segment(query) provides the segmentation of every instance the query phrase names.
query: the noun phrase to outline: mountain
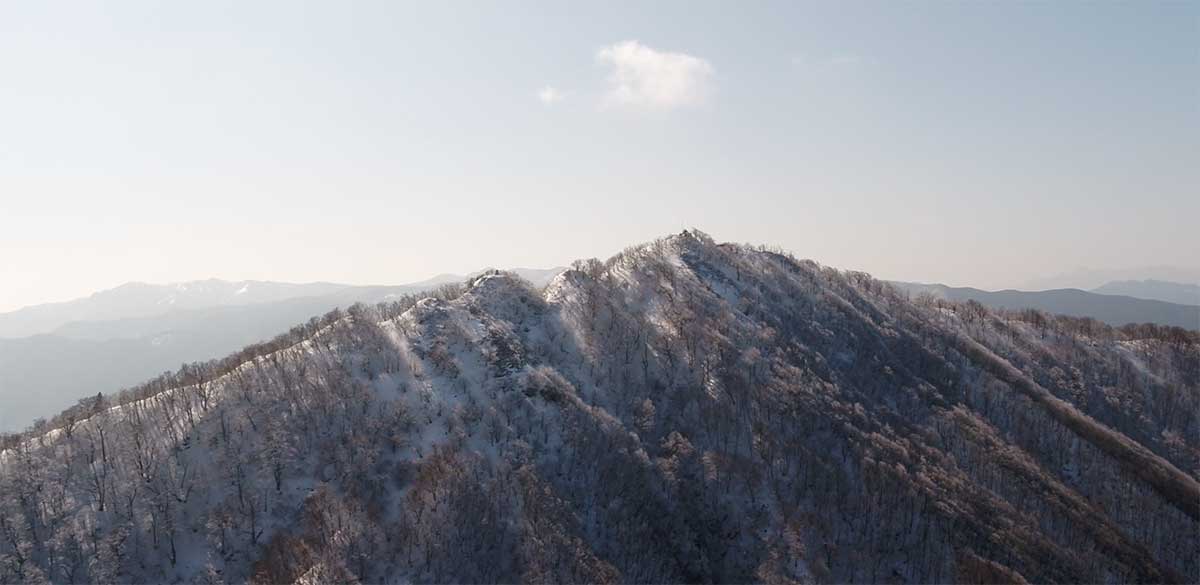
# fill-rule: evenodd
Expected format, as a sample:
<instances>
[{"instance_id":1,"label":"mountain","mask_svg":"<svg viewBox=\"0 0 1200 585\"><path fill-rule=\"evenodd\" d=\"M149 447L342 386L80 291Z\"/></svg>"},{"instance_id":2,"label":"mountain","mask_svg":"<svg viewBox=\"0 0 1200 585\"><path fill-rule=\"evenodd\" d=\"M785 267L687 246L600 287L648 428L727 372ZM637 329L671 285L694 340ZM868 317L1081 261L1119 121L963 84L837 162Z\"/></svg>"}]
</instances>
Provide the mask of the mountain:
<instances>
[{"instance_id":1,"label":"mountain","mask_svg":"<svg viewBox=\"0 0 1200 585\"><path fill-rule=\"evenodd\" d=\"M158 315L174 310L246 305L301 297L322 296L346 289L347 285L328 283L297 284L254 281L227 281L210 279L206 280L162 285L139 283L130 283L71 301L38 305L0 314L0 338L15 338L48 333L72 321L105 321Z\"/></svg>"},{"instance_id":2,"label":"mountain","mask_svg":"<svg viewBox=\"0 0 1200 585\"><path fill-rule=\"evenodd\" d=\"M492 268L487 268L466 274L443 273L427 280L409 284L407 287L422 290L432 290L440 286L451 284L460 284L479 275L496 270ZM564 266L544 269L532 268L513 268L506 270L516 275L536 287L546 286L553 278L566 269Z\"/></svg>"},{"instance_id":3,"label":"mountain","mask_svg":"<svg viewBox=\"0 0 1200 585\"><path fill-rule=\"evenodd\" d=\"M1183 283L1200 284L1200 267L1164 266L1147 266L1122 269L1094 269L1082 268L1047 277L1036 278L1025 283L1021 288L1028 290L1042 290L1071 288L1085 290L1090 290L1100 287L1109 282L1127 280L1158 280Z\"/></svg>"},{"instance_id":4,"label":"mountain","mask_svg":"<svg viewBox=\"0 0 1200 585\"><path fill-rule=\"evenodd\" d=\"M992 308L1018 310L1029 308L1052 313L1080 317L1089 317L1113 325L1122 325L1132 323L1150 323L1194 329L1200 329L1200 307L1132 297L1070 289L1038 291L1020 291L1016 290L988 291L967 287L950 287L939 284L893 282L892 284L912 295L927 293L937 298L960 302L972 300Z\"/></svg>"},{"instance_id":5,"label":"mountain","mask_svg":"<svg viewBox=\"0 0 1200 585\"><path fill-rule=\"evenodd\" d=\"M12 339L0 339L0 416L0 431L9 431L24 427L40 416L50 416L98 390L110 392L133 385L166 371L176 369L183 363L219 358L252 343L270 338L311 317L358 302L378 303L389 296L396 297L425 290L419 287L350 287L326 296L298 298L240 306L220 306L197 309L176 309L162 314L101 321L78 321L64 324L50 333Z\"/></svg>"},{"instance_id":6,"label":"mountain","mask_svg":"<svg viewBox=\"0 0 1200 585\"><path fill-rule=\"evenodd\" d=\"M702 233L685 232L600 260L578 262L542 290L509 273L489 272L436 293L332 312L223 359L189 366L122 393L87 400L36 428L0 441L0 582L380 583L385 582L1153 582L1200 582L1200 386L1200 334L1159 326L1115 328L1089 321L1023 313L994 313L982 306L911 297L887 283L754 247L715 243Z\"/></svg>"},{"instance_id":7,"label":"mountain","mask_svg":"<svg viewBox=\"0 0 1200 585\"><path fill-rule=\"evenodd\" d=\"M1192 283L1181 283L1157 280L1130 280L1109 282L1092 290L1092 292L1110 295L1120 295L1186 305L1200 305L1200 285Z\"/></svg>"},{"instance_id":8,"label":"mountain","mask_svg":"<svg viewBox=\"0 0 1200 585\"><path fill-rule=\"evenodd\" d=\"M21 429L40 416L50 416L98 390L109 392L134 385L168 370L175 370L183 363L217 358L250 344L272 337L309 318L352 303L333 298L306 298L245 307L223 307L172 312L166 315L107 321L70 323L59 328L54 334L15 339L0 339L0 402L5 406L0 412L0 431Z\"/></svg>"},{"instance_id":9,"label":"mountain","mask_svg":"<svg viewBox=\"0 0 1200 585\"><path fill-rule=\"evenodd\" d=\"M292 326L339 307L348 307L358 302L372 304L462 281L468 278L448 275L421 282L396 286L355 286L324 283L307 285L209 280L175 285L127 285L67 304L52 314L42 305L22 314L42 316L41 326L60 321L67 315L92 317L123 314L128 316L103 320L83 320L64 323L46 333L13 339L0 338L0 422L0 431L13 431L27 426L38 417L51 415L98 391L111 392L130 386L188 362L214 359L288 330ZM521 269L523 273L544 283L563 269Z\"/></svg>"},{"instance_id":10,"label":"mountain","mask_svg":"<svg viewBox=\"0 0 1200 585\"><path fill-rule=\"evenodd\" d=\"M18 338L51 333L68 324L76 322L116 321L163 315L176 311L272 303L291 299L321 297L367 302L387 294L402 294L419 290L429 290L448 283L460 283L472 275L443 274L428 280L397 286L373 286L351 285L323 282L298 284L266 281L229 281L213 279L166 284L129 283L76 300L32 306L0 314L0 338ZM536 283L546 283L564 268L545 269L514 269L516 273Z\"/></svg>"}]
</instances>

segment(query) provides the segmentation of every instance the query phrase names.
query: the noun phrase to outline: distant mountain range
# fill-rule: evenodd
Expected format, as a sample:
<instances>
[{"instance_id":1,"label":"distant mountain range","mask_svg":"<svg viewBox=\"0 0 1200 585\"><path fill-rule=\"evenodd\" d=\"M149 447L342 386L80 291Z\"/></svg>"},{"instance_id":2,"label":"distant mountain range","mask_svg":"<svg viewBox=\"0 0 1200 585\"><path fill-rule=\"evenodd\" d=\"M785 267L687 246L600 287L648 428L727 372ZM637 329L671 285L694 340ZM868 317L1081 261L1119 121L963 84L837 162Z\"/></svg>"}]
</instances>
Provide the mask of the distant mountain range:
<instances>
[{"instance_id":1,"label":"distant mountain range","mask_svg":"<svg viewBox=\"0 0 1200 585\"><path fill-rule=\"evenodd\" d=\"M1115 269L1092 269L1082 268L1047 277L1033 279L1016 288L1023 290L1044 290L1073 288L1083 290L1095 290L1115 281L1138 281L1151 280L1200 285L1200 267L1166 266L1146 266L1137 268Z\"/></svg>"},{"instance_id":2,"label":"distant mountain range","mask_svg":"<svg viewBox=\"0 0 1200 585\"><path fill-rule=\"evenodd\" d=\"M352 287L330 283L297 284L255 281L229 281L211 279L206 280L160 285L133 282L95 293L87 297L66 302L42 304L0 314L0 338L15 338L51 332L68 323L76 321L104 321L161 315L172 311L230 306L239 306L280 301L293 298L326 296Z\"/></svg>"},{"instance_id":3,"label":"distant mountain range","mask_svg":"<svg viewBox=\"0 0 1200 585\"><path fill-rule=\"evenodd\" d=\"M301 298L322 298L340 303L379 302L390 294L397 295L435 288L443 284L463 281L479 272L466 275L443 274L424 281L395 286L365 286L320 282L299 284L265 281L229 281L213 279L166 284L129 283L71 301L36 305L0 314L0 338L15 338L53 332L66 324L78 321L108 321L165 315L175 311L254 305ZM534 283L545 283L563 269L520 269L512 270Z\"/></svg>"},{"instance_id":4,"label":"distant mountain range","mask_svg":"<svg viewBox=\"0 0 1200 585\"><path fill-rule=\"evenodd\" d=\"M227 281L215 279L163 285L131 283L73 301L40 305L0 314L0 426L0 432L21 429L38 417L49 415L100 389L107 393L134 384L186 363L215 358L285 332L291 327L338 307L344 308L356 303L375 304L466 280L472 275L444 274L425 281L395 286L360 286L329 283L296 284L260 281ZM512 271L541 287L563 269L517 269Z\"/></svg>"},{"instance_id":5,"label":"distant mountain range","mask_svg":"<svg viewBox=\"0 0 1200 585\"><path fill-rule=\"evenodd\" d=\"M1127 280L1110 282L1091 290L1093 292L1109 295L1121 295L1145 299L1158 300L1177 304L1190 305L1200 305L1200 285L1192 283L1181 283L1151 279L1149 280Z\"/></svg>"},{"instance_id":6,"label":"distant mountain range","mask_svg":"<svg viewBox=\"0 0 1200 585\"><path fill-rule=\"evenodd\" d=\"M1081 317L1089 317L1114 325L1122 325L1130 323L1152 323L1182 327L1188 329L1200 329L1200 306L1180 304L1116 294L1103 294L1075 289L1061 289L1038 291L1025 291L1013 290L989 291L967 287L950 287L945 285L902 282L892 282L897 286L913 295L928 293L936 297L958 302L973 300L989 307L1017 310L1031 308L1051 313ZM1116 282L1110 290L1118 288Z\"/></svg>"}]
</instances>

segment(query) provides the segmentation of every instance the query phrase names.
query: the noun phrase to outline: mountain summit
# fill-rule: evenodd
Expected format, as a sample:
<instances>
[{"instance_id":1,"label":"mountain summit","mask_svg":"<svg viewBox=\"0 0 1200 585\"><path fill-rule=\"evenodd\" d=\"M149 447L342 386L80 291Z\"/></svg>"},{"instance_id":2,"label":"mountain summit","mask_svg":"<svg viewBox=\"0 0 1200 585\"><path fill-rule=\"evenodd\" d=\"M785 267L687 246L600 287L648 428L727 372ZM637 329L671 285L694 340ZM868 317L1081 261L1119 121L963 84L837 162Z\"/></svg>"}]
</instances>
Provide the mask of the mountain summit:
<instances>
[{"instance_id":1,"label":"mountain summit","mask_svg":"<svg viewBox=\"0 0 1200 585\"><path fill-rule=\"evenodd\" d=\"M864 274L842 272L766 248L716 243L700 232L684 232L599 260L580 261L539 290L512 273L490 271L436 293L332 312L221 360L186 367L116 396L98 396L23 434L6 437L0 453L0 582L560 582L1200 582L1200 464L1200 340L1194 332L1157 326L1115 328L1087 319L1053 317L1036 311L996 313L980 305L909 296Z\"/></svg>"}]
</instances>

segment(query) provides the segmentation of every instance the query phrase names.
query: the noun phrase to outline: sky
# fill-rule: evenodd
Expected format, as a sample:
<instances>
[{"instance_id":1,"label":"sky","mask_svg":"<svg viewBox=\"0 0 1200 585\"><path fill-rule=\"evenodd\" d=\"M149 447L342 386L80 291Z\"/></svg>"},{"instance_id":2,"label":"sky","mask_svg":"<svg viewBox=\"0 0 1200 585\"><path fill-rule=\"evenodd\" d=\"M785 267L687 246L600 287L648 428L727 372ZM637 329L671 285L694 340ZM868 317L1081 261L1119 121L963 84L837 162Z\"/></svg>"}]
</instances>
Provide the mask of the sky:
<instances>
[{"instance_id":1,"label":"sky","mask_svg":"<svg viewBox=\"0 0 1200 585\"><path fill-rule=\"evenodd\" d=\"M129 281L172 282L208 278L391 284L491 267L549 267L588 257L606 257L630 245L696 226L722 241L774 245L830 266L867 271L882 278L1001 288L1076 269L1198 265L1200 207L1200 3L1047 3L413 2L0 2L0 310L78 297Z\"/></svg>"}]
</instances>

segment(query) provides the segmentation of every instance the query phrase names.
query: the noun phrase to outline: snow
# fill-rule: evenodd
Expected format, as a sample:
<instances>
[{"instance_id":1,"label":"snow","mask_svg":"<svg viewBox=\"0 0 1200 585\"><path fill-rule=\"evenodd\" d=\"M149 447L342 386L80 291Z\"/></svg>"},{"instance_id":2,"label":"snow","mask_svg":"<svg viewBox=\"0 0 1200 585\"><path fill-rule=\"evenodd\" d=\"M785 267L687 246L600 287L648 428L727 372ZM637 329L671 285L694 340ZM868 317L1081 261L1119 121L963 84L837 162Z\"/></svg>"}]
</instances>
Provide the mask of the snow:
<instances>
[{"instance_id":1,"label":"snow","mask_svg":"<svg viewBox=\"0 0 1200 585\"><path fill-rule=\"evenodd\" d=\"M364 394L350 394L371 407L400 407L415 422L402 448L380 455L386 464L416 463L453 442L461 455L476 457L498 467L512 462L514 448L535 452L538 465L557 466L572 443L565 422L600 428L607 437L627 437L637 465L649 469L661 464L653 444L644 443L621 412L628 400L611 380L606 383L591 371L599 359L589 327L602 328L604 321L587 321L581 314L592 283L582 270L559 272L541 294L506 273L485 273L472 280L458 299L424 298L399 316L359 324L352 315L333 322L305 340L244 363L212 382L215 401L241 409L242 390L268 384L298 364L312 366L305 375L310 385L369 390ZM727 316L731 329L766 335L761 325L743 314L744 306L764 299L757 289L745 288L746 267L774 270L762 257L743 263L741 277L716 260L718 254L689 239L675 238L631 252L651 254L658 264L617 261L602 276L609 300L639 319L640 335L677 339L693 333L678 317L678 298L698 296ZM273 505L276 510L262 538L287 527L287 517L326 480L336 490L335 472L322 453L307 453L291 464L301 473L287 478ZM764 482L746 490L768 518L759 537L794 548L803 548L806 531L782 521L787 513ZM509 398L521 405L507 429L519 446L498 445L488 438L485 425L465 415L470 409L483 413L498 411ZM179 565L172 570L175 577L184 581L211 561L203 538L181 529ZM873 358L872 351L838 348L804 358L842 368L865 367ZM170 399L196 404L192 386L170 389L144 400L108 409L110 421L124 409L157 408ZM197 443L180 456L212 476L222 473L217 455ZM847 336L836 324L812 320L807 341L815 345ZM863 323L872 319L831 290L823 290L820 301ZM389 487L382 513L390 520L400 519L408 487ZM212 482L206 498L186 504L201 511L230 494L228 482ZM671 383L652 399L661 409L686 396L684 385ZM729 393L714 374L698 382L714 405ZM181 420L173 428L148 434L164 451L175 435L190 436ZM707 473L716 476L721 458L697 439ZM807 558L792 558L790 572L804 580L813 579ZM832 395L839 390L833 381L803 387L808 395ZM772 365L797 381L804 376L799 365ZM1131 345L1121 351L1142 371L1148 373ZM870 439L881 445L905 445L881 435ZM848 457L842 459L847 477L858 472ZM53 444L62 431L53 431L37 440ZM943 319L958 323L959 315L944 308ZM13 454L0 451L0 466L12 461ZM681 406L672 416L691 417L692 412ZM862 404L852 420L868 419ZM661 364L657 347L645 350ZM769 363L755 347L752 359ZM251 444L262 439L244 428ZM808 356L810 348L796 344L795 350ZM895 410L897 399L882 401ZM380 355L387 359L387 368L379 367ZM672 272L656 272L665 264ZM778 302L794 302L795 295Z\"/></svg>"}]
</instances>

